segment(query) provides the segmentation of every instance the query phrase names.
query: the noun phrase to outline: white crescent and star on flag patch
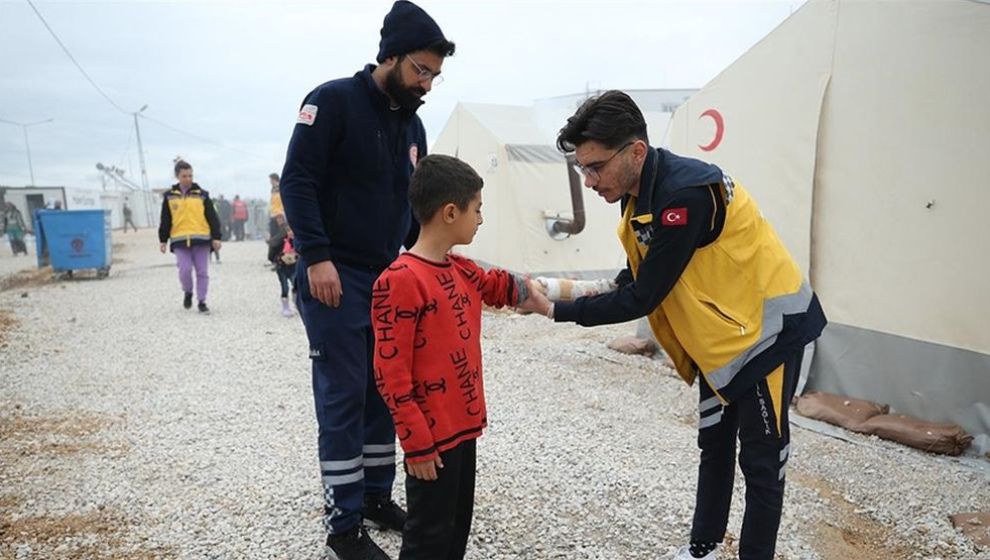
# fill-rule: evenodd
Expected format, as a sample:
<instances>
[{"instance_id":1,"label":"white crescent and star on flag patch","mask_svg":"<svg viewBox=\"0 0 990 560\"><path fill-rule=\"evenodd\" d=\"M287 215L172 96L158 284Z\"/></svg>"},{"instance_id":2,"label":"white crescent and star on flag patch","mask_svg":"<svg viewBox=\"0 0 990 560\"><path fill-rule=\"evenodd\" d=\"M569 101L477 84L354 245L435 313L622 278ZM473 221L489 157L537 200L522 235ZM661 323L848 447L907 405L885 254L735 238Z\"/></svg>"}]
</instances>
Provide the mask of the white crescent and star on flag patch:
<instances>
[{"instance_id":1,"label":"white crescent and star on flag patch","mask_svg":"<svg viewBox=\"0 0 990 560\"><path fill-rule=\"evenodd\" d=\"M296 123L311 126L315 123L318 111L318 106L311 104L304 104L298 115Z\"/></svg>"},{"instance_id":2,"label":"white crescent and star on flag patch","mask_svg":"<svg viewBox=\"0 0 990 560\"><path fill-rule=\"evenodd\" d=\"M688 210L685 206L681 208L668 208L663 210L661 214L661 226L683 226L688 224Z\"/></svg>"}]
</instances>

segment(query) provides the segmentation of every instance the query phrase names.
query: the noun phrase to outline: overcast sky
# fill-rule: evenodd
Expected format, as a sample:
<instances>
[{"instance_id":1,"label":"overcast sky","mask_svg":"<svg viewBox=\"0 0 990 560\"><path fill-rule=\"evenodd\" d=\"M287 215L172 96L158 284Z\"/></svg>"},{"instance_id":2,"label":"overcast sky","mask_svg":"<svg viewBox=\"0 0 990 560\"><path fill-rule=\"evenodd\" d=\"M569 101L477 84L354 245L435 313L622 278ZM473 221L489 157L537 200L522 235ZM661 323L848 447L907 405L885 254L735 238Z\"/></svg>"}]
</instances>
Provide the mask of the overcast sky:
<instances>
[{"instance_id":1,"label":"overcast sky","mask_svg":"<svg viewBox=\"0 0 990 560\"><path fill-rule=\"evenodd\" d=\"M172 158L180 154L193 164L197 181L212 192L262 197L267 191L267 173L280 170L300 101L309 90L327 80L351 75L375 58L382 19L392 1L315 1L111 2L34 0L35 6L89 76L119 107L132 112L147 104L146 115L188 135L142 118L140 128L151 187L171 185ZM435 18L458 52L443 65L445 80L430 93L419 113L433 142L458 101L529 105L535 99L595 89L696 88L704 85L802 5L800 0L724 1L522 1L424 0L417 2ZM0 118L25 123L53 118L53 122L28 128L36 184L101 188L96 162L123 167L132 180L141 182L133 120L101 96L72 63L25 0L0 0ZM22 127L0 123L0 185L24 185L30 182Z\"/></svg>"}]
</instances>

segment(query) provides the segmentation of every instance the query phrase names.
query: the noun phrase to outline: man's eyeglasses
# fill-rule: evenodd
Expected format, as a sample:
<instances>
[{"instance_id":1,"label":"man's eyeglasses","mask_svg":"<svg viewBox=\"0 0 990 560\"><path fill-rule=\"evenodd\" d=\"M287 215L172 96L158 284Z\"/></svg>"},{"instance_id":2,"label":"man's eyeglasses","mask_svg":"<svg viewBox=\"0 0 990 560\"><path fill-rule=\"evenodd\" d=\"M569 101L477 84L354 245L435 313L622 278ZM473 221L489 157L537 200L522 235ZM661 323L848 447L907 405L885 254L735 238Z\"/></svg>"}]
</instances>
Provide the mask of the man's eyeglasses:
<instances>
[{"instance_id":1,"label":"man's eyeglasses","mask_svg":"<svg viewBox=\"0 0 990 560\"><path fill-rule=\"evenodd\" d=\"M608 163L626 148L635 142L628 142L617 150L613 155L603 161L586 165L576 163L576 166L583 175L594 180L600 180L600 173Z\"/></svg>"},{"instance_id":2,"label":"man's eyeglasses","mask_svg":"<svg viewBox=\"0 0 990 560\"><path fill-rule=\"evenodd\" d=\"M417 72L417 80L420 82L432 81L432 85L437 85L443 82L444 78L439 73L435 73L419 64L412 57L407 55L407 58L410 60Z\"/></svg>"}]
</instances>

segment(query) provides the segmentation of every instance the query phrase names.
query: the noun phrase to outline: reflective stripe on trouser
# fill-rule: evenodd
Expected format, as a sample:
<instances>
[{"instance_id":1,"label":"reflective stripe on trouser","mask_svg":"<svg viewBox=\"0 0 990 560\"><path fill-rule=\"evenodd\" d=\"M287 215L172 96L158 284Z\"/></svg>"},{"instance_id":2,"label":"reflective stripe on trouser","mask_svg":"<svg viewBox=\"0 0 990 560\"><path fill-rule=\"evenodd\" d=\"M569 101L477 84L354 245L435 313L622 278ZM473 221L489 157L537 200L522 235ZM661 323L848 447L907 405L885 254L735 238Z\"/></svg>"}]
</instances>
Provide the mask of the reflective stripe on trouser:
<instances>
[{"instance_id":1,"label":"reflective stripe on trouser","mask_svg":"<svg viewBox=\"0 0 990 560\"><path fill-rule=\"evenodd\" d=\"M785 362L731 404L724 407L704 380L700 377L699 424L698 444L701 449L696 504L691 534L691 541L722 543L727 526L734 482L737 436L740 443L739 463L746 482L745 512L739 543L739 560L773 559L783 502L785 466L790 454L788 407L795 389L803 353L802 348L790 355Z\"/></svg>"},{"instance_id":2,"label":"reflective stripe on trouser","mask_svg":"<svg viewBox=\"0 0 990 560\"><path fill-rule=\"evenodd\" d=\"M314 398L319 431L319 454L325 502L324 524L330 533L344 532L359 523L365 494L390 493L395 475L395 434L392 419L373 382L373 338L370 326L370 289L377 276L374 272L337 265L343 291L340 308L333 309L310 297L305 265L300 261L300 273L297 278L301 310L310 344Z\"/></svg>"}]
</instances>

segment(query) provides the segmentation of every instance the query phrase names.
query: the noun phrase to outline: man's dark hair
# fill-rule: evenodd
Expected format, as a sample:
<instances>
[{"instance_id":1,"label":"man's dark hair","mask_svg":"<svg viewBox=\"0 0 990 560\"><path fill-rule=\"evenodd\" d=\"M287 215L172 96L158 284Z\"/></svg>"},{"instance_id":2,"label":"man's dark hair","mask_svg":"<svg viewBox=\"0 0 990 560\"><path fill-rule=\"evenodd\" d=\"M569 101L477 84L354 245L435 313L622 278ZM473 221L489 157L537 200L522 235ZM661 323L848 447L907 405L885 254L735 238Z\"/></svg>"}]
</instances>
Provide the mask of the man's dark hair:
<instances>
[{"instance_id":1,"label":"man's dark hair","mask_svg":"<svg viewBox=\"0 0 990 560\"><path fill-rule=\"evenodd\" d=\"M440 39L428 45L422 49L429 51L443 58L450 57L455 54L456 47L455 43L444 39Z\"/></svg>"},{"instance_id":2,"label":"man's dark hair","mask_svg":"<svg viewBox=\"0 0 990 560\"><path fill-rule=\"evenodd\" d=\"M188 169L192 170L192 165L185 161L180 159L175 163L174 168L174 173L177 178L179 174L182 170Z\"/></svg>"},{"instance_id":3,"label":"man's dark hair","mask_svg":"<svg viewBox=\"0 0 990 560\"><path fill-rule=\"evenodd\" d=\"M483 180L469 165L454 157L437 154L432 154L419 161L416 169L412 176L409 191L409 196L413 214L420 223L427 223L445 204L452 203L462 210L466 209L476 194L483 186Z\"/></svg>"},{"instance_id":4,"label":"man's dark hair","mask_svg":"<svg viewBox=\"0 0 990 560\"><path fill-rule=\"evenodd\" d=\"M567 121L567 123L560 131L557 138L557 147L561 152L570 153L586 141L596 140L609 149L614 149L633 139L640 139L648 144L647 127L642 113L631 97L622 91L610 90L598 96L587 99Z\"/></svg>"},{"instance_id":5,"label":"man's dark hair","mask_svg":"<svg viewBox=\"0 0 990 560\"><path fill-rule=\"evenodd\" d=\"M278 173L272 173L269 175L269 179L273 180L278 181L280 178Z\"/></svg>"}]
</instances>

